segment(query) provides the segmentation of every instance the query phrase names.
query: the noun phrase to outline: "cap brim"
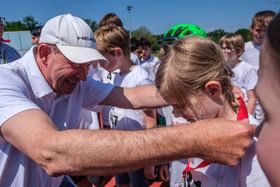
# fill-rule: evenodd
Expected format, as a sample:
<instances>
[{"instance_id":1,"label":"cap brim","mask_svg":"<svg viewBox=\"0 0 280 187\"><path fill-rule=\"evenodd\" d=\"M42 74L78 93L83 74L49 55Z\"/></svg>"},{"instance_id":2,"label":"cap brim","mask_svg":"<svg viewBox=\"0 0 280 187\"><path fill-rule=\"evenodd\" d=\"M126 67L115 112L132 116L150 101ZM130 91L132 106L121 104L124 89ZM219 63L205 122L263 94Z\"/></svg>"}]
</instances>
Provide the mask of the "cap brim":
<instances>
[{"instance_id":1,"label":"cap brim","mask_svg":"<svg viewBox=\"0 0 280 187\"><path fill-rule=\"evenodd\" d=\"M81 63L86 63L97 60L103 60L108 61L104 56L95 49L91 48L81 47L69 46L57 45L58 48L65 57L69 60L74 63L83 64Z\"/></svg>"}]
</instances>

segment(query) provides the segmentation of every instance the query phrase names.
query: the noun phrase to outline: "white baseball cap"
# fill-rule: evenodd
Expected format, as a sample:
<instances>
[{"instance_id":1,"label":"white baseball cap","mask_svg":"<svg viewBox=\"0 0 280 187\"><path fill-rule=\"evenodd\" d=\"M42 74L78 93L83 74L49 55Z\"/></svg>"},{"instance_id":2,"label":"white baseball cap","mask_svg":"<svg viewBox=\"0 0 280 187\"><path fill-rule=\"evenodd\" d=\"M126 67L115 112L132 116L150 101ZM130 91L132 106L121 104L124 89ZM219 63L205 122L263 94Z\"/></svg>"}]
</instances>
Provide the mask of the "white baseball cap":
<instances>
[{"instance_id":1,"label":"white baseball cap","mask_svg":"<svg viewBox=\"0 0 280 187\"><path fill-rule=\"evenodd\" d=\"M44 26L41 31L39 43L43 43L52 44L56 45L63 55L72 62L82 64L80 63L85 63L96 60L103 60L108 61L105 57L95 49L96 47L96 43L94 39L93 33L91 29L86 22L81 19L70 14L66 14L64 15L60 15L53 18L48 21Z\"/></svg>"}]
</instances>

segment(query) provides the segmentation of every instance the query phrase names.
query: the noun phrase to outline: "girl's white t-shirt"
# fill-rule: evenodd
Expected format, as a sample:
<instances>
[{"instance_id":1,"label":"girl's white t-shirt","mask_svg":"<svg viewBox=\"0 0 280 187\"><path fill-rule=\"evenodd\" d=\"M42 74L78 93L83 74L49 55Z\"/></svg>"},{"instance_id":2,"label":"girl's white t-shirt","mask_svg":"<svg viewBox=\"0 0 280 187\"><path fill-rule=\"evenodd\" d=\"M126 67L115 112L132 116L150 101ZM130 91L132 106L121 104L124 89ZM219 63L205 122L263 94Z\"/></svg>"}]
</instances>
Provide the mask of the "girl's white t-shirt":
<instances>
[{"instance_id":1,"label":"girl's white t-shirt","mask_svg":"<svg viewBox=\"0 0 280 187\"><path fill-rule=\"evenodd\" d=\"M125 109L114 107L113 106L110 110L109 115L109 120L111 128L115 129L124 130L132 130L145 129L146 127L145 123L144 122L144 114L143 110L137 110ZM126 74L121 74L119 73L115 75L114 81L114 85L128 88L146 85L153 84L152 80L150 80L147 72L137 64L131 68L131 71Z\"/></svg>"},{"instance_id":2,"label":"girl's white t-shirt","mask_svg":"<svg viewBox=\"0 0 280 187\"><path fill-rule=\"evenodd\" d=\"M213 163L205 167L197 169L191 172L194 181L201 181L201 186L214 187L269 187L270 185L258 161L256 153L256 141L254 141L252 145L247 149L244 157L240 160L239 164L233 167L228 166L220 164ZM249 115L250 124L258 125L260 123L251 115ZM198 165L202 160L198 158L192 158L190 163ZM178 185L179 187L180 182L178 180Z\"/></svg>"}]
</instances>

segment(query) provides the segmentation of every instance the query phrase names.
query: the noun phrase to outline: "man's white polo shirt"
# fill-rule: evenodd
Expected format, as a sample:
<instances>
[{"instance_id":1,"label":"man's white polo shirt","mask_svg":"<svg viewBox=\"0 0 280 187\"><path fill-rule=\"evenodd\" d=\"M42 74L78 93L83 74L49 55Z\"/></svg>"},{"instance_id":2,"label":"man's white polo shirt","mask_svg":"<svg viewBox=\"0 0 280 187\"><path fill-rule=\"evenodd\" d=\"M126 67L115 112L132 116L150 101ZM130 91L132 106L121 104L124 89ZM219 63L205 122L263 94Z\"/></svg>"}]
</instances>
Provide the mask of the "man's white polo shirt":
<instances>
[{"instance_id":1,"label":"man's white polo shirt","mask_svg":"<svg viewBox=\"0 0 280 187\"><path fill-rule=\"evenodd\" d=\"M41 109L51 118L59 130L78 128L78 121L81 108L85 108L92 111L102 100L106 98L113 88L113 85L106 84L90 79L81 82L70 95L62 95L54 93L52 89L45 80L38 67L33 53L33 49L30 49L22 58L10 64L0 65L0 126L2 126L5 121L19 112L30 109ZM14 186L19 187L24 186L29 187L52 186L59 186L62 180L62 177L49 177L46 172L35 163L1 137L0 138L0 186Z\"/></svg>"}]
</instances>

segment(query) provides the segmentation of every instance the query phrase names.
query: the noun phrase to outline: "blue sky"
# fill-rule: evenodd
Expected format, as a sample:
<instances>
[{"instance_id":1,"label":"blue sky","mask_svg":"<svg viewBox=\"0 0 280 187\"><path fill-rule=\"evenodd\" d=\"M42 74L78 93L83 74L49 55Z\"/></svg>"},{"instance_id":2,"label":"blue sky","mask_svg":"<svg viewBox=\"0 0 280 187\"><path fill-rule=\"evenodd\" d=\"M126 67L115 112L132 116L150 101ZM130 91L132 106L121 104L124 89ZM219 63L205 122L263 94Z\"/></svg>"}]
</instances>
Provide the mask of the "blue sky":
<instances>
[{"instance_id":1,"label":"blue sky","mask_svg":"<svg viewBox=\"0 0 280 187\"><path fill-rule=\"evenodd\" d=\"M52 0L47 0L43 1L37 0L6 0L5 3L1 2L1 7L0 16L6 17L6 21L22 21L23 17L30 15L34 17L39 23L43 24L49 19L57 15L65 13L69 13L82 18L88 18L98 22L102 17L104 15L109 12L114 12L122 19L125 28L130 29L129 22L129 14L126 9L127 5L133 6L130 14L131 16L131 26L132 30L138 29L141 26L145 26L154 34L161 34L168 30L173 25L179 23L189 23L196 24L203 28L208 32L220 28L229 32L233 32L240 28L248 28L251 22L252 16L258 11L268 9L278 12L280 8L280 0L200 0L136 0Z\"/></svg>"}]
</instances>

